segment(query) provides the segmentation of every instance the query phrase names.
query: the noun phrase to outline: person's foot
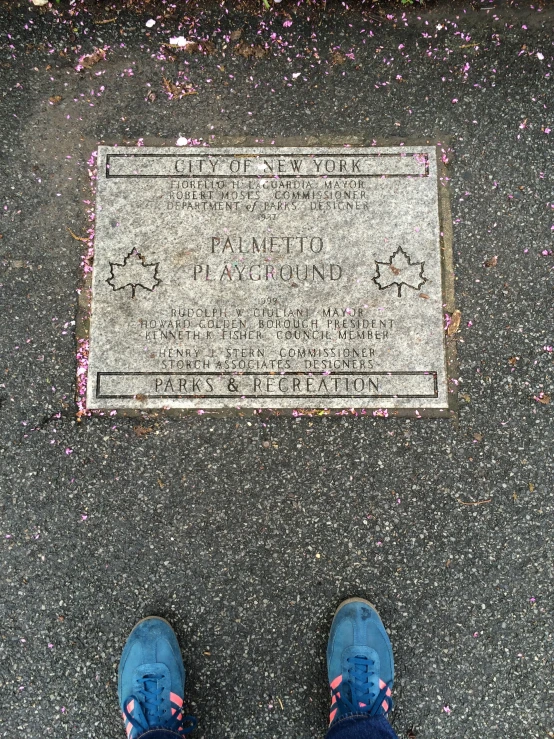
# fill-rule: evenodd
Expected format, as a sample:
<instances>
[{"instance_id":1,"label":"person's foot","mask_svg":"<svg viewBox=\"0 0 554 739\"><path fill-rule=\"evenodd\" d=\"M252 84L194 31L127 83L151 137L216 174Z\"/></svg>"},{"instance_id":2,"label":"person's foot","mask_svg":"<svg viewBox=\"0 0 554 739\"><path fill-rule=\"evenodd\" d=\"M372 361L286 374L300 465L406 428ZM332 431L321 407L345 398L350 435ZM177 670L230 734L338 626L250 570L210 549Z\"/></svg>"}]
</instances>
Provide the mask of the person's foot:
<instances>
[{"instance_id":1,"label":"person's foot","mask_svg":"<svg viewBox=\"0 0 554 739\"><path fill-rule=\"evenodd\" d=\"M391 692L394 678L394 663L391 643L381 620L375 608L366 600L359 598L352 598L341 603L336 611L330 632L327 650L328 675L331 691L331 701L330 724L348 715L355 714L365 714L369 716L386 715L392 708Z\"/></svg>"},{"instance_id":2,"label":"person's foot","mask_svg":"<svg viewBox=\"0 0 554 739\"><path fill-rule=\"evenodd\" d=\"M177 639L169 623L162 618L150 617L139 622L128 637L120 660L118 676L118 690L119 700L128 739L137 739L148 730L156 728L166 729L180 735L186 735L196 727L195 717L183 715L183 706L185 671Z\"/></svg>"}]
</instances>

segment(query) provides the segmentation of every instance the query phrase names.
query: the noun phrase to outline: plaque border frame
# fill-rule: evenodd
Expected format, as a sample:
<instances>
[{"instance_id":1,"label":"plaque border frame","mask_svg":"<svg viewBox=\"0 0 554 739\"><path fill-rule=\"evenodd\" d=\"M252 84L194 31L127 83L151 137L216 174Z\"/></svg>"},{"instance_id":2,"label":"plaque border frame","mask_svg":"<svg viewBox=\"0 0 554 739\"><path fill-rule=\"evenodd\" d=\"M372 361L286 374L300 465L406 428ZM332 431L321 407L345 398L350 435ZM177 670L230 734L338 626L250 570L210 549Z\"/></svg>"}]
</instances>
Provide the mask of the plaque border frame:
<instances>
[{"instance_id":1,"label":"plaque border frame","mask_svg":"<svg viewBox=\"0 0 554 739\"><path fill-rule=\"evenodd\" d=\"M333 375L361 377L411 375L432 377L434 391L432 395L414 394L379 395L374 397L387 398L436 398L438 394L438 380L436 371L420 371L378 371L368 372L336 371ZM96 398L125 399L135 398L135 395L119 394L103 395L99 391L102 376L135 376L176 377L192 374L196 376L208 376L217 375L217 372L174 372L164 371L160 372L147 371L143 372L96 372ZM290 399L298 396L281 394L277 396L267 395L251 395L241 394L239 398L258 398L269 399L273 397ZM149 398L192 398L198 396L181 393L176 395L149 395ZM288 375L295 376L310 376L314 373L302 371L279 372L279 377ZM246 371L240 372L240 376L265 376L274 373L268 372L261 372ZM220 399L234 397L229 395L216 395L210 394L210 398ZM353 395L334 395L334 398L349 398ZM314 396L314 398L327 396Z\"/></svg>"},{"instance_id":2,"label":"plaque border frame","mask_svg":"<svg viewBox=\"0 0 554 739\"><path fill-rule=\"evenodd\" d=\"M433 146L436 151L441 263L441 274L443 293L443 310L451 315L455 311L453 241L453 228L451 210L450 179L447 164L451 165L453 160L452 139L450 135L426 137L388 138L344 134L340 135L310 135L294 137L281 137L255 138L251 136L221 136L210 138L210 147L216 154L218 148L231 147L268 147L283 148L355 146L360 147L392 147ZM432 408L388 408L384 406L367 407L359 405L340 408L309 407L283 408L245 408L238 406L222 408L204 408L199 415L199 408L114 409L107 406L101 409L88 409L78 412L78 419L101 416L112 412L121 417L150 419L169 418L181 418L200 415L211 417L297 417L301 416L318 417L341 417L348 415L387 419L449 419L457 423L459 405L456 378L458 366L455 334L449 335L445 330L444 341L448 407L444 409ZM78 351L82 351L82 342L89 340L92 281L92 273L82 274L79 286L75 333ZM144 147L174 148L175 142L148 136L144 141ZM103 146L136 147L136 141L109 139L99 143ZM76 390L77 407L84 399ZM96 208L96 191L92 199L92 213ZM86 383L88 384L88 362ZM445 152L447 161L442 160Z\"/></svg>"}]
</instances>

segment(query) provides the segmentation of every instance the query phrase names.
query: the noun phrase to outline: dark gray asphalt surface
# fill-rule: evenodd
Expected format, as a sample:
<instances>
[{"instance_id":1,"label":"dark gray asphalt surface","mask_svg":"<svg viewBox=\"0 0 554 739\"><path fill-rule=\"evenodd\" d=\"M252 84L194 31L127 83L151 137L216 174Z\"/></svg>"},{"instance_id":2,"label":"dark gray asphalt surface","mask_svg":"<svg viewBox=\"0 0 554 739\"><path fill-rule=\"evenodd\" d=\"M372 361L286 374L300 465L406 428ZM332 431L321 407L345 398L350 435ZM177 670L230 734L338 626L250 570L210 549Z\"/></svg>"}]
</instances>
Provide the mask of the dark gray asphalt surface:
<instances>
[{"instance_id":1,"label":"dark gray asphalt surface","mask_svg":"<svg viewBox=\"0 0 554 739\"><path fill-rule=\"evenodd\" d=\"M0 736L12 739L114 739L123 735L116 699L116 666L127 633L142 616L160 613L175 625L189 670L188 696L199 721L198 737L322 737L328 706L324 656L327 632L335 608L342 598L361 594L377 605L392 635L398 673L392 721L402 739L546 739L554 736L553 625L553 403L539 393L553 396L552 173L554 130L553 5L495 2L417 10L356 8L278 5L266 13L233 3L193 11L179 32L184 11L126 10L96 3L93 18L80 3L38 9L25 2L1 3L1 42L0 437L1 455ZM83 244L68 233L85 234L91 193L86 162L98 143L175 142L178 136L201 138L241 134L266 138L318 134L413 137L450 135L455 155L450 163L457 303L463 314L459 343L460 422L373 419L365 417L145 420L110 417L75 420L75 319ZM160 58L161 42L171 35L212 38L214 52ZM241 27L247 43L261 38L271 53L262 59L240 57L223 36ZM199 93L171 102L161 88L163 76L177 80L181 69ZM106 60L83 72L73 70L79 55L109 45Z\"/></svg>"}]
</instances>

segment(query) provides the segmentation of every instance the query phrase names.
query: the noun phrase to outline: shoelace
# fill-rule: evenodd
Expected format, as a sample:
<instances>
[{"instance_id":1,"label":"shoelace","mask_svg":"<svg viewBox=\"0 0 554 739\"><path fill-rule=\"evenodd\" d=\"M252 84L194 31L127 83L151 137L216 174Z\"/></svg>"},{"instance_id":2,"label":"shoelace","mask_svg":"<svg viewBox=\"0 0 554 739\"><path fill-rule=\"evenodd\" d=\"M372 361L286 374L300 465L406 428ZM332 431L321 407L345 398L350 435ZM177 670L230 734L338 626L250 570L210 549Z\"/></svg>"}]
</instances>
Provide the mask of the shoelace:
<instances>
[{"instance_id":1,"label":"shoelace","mask_svg":"<svg viewBox=\"0 0 554 739\"><path fill-rule=\"evenodd\" d=\"M185 735L191 732L197 725L196 717L189 715L183 715L182 707L170 700L170 706L173 710L171 716L167 716L164 709L162 697L165 689L158 686L161 676L156 674L148 674L143 676L143 687L135 694L128 697L123 708L124 715L134 728L144 731L154 728L164 728ZM133 715L128 711L127 706L134 699Z\"/></svg>"},{"instance_id":2,"label":"shoelace","mask_svg":"<svg viewBox=\"0 0 554 739\"><path fill-rule=\"evenodd\" d=\"M335 696L337 705L341 703L347 713L366 713L372 716L390 711L393 704L392 700L388 694L388 688L386 684L376 693L372 691L370 681L374 673L375 662L364 656L357 656L346 659L349 664L348 673L349 679L341 683L331 694ZM350 687L350 697L346 693L346 687ZM387 708L382 705L384 700Z\"/></svg>"}]
</instances>

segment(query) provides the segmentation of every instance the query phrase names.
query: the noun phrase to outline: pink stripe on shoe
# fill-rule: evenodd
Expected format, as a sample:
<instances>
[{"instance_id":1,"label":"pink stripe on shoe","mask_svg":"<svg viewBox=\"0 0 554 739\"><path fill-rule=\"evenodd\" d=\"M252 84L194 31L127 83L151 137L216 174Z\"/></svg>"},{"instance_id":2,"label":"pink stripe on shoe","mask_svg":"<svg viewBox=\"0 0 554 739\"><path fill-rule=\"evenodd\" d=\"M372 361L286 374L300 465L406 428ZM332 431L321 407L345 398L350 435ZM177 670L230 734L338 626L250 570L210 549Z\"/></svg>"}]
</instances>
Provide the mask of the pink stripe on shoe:
<instances>
[{"instance_id":1,"label":"pink stripe on shoe","mask_svg":"<svg viewBox=\"0 0 554 739\"><path fill-rule=\"evenodd\" d=\"M331 689L335 689L341 684L342 680L342 675L343 674L339 675L330 682L330 685Z\"/></svg>"},{"instance_id":2,"label":"pink stripe on shoe","mask_svg":"<svg viewBox=\"0 0 554 739\"><path fill-rule=\"evenodd\" d=\"M133 730L133 726L131 722L127 718L124 711L122 714L126 733L129 738ZM126 707L127 712L131 715L135 706L135 702L133 698L129 702Z\"/></svg>"},{"instance_id":3,"label":"pink stripe on shoe","mask_svg":"<svg viewBox=\"0 0 554 739\"><path fill-rule=\"evenodd\" d=\"M183 698L181 697L177 694L172 692L170 692L170 700L174 703L179 706L183 706Z\"/></svg>"},{"instance_id":4,"label":"pink stripe on shoe","mask_svg":"<svg viewBox=\"0 0 554 739\"><path fill-rule=\"evenodd\" d=\"M171 707L171 712L173 717L178 711L177 720L181 720L183 715L180 709L183 704L183 699L177 693L170 692L170 699L172 703L178 706L178 708Z\"/></svg>"}]
</instances>

